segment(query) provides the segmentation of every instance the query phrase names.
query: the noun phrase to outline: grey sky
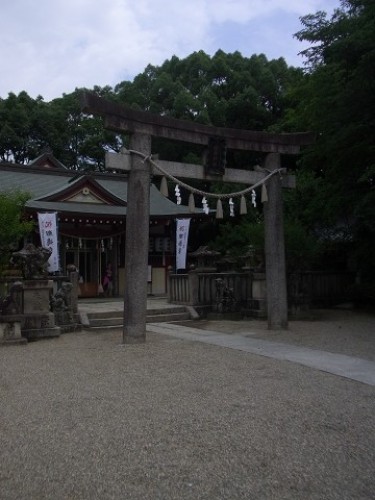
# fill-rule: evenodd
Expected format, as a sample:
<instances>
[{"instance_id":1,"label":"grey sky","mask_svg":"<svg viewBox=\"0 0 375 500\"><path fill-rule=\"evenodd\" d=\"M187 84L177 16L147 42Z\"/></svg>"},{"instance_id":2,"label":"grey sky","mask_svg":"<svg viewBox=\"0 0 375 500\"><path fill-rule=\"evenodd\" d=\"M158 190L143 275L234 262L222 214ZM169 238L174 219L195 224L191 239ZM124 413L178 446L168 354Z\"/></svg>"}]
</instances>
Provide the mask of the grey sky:
<instances>
[{"instance_id":1,"label":"grey sky","mask_svg":"<svg viewBox=\"0 0 375 500\"><path fill-rule=\"evenodd\" d=\"M305 47L292 36L302 28L299 17L322 9L331 14L334 8L339 8L340 0L188 0L36 0L11 0L1 4L0 57L2 68L0 83L0 98L6 98L9 92L18 93L25 89L32 98L41 95L47 101L73 91L76 87L113 86L124 80L131 80L149 64L159 65L174 55L183 58L195 51L203 50L211 56L220 48L225 52L239 51L246 57L263 52L269 59L284 57L289 65L302 66L303 59L297 54Z\"/></svg>"}]
</instances>

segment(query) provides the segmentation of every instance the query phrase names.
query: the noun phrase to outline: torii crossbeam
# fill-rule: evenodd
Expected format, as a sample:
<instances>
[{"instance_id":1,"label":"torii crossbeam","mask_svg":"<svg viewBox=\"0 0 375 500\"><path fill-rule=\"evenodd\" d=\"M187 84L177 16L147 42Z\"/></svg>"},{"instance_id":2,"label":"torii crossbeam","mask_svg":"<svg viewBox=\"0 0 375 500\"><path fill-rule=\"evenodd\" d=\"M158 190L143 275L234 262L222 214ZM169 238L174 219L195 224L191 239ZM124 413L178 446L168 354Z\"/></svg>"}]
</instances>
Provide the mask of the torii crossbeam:
<instances>
[{"instance_id":1,"label":"torii crossbeam","mask_svg":"<svg viewBox=\"0 0 375 500\"><path fill-rule=\"evenodd\" d=\"M130 149L137 151L148 157L151 153L151 137L159 137L207 146L212 137L225 139L228 149L256 151L266 153L264 164L265 172L246 171L226 167L222 176L212 175L206 172L203 166L164 161L156 161L174 177L186 177L205 180L221 180L252 185L261 180L270 172L281 169L280 154L299 154L301 146L312 144L314 138L311 133L271 134L264 132L215 127L134 110L122 105L101 98L92 93L84 92L81 98L82 111L104 117L104 127L115 132L131 134ZM150 165L138 155L112 154L106 156L107 168L129 171L127 210L125 264L124 322L123 343L133 343L144 342L146 337L148 241L149 235L149 190L151 170ZM282 187L295 187L295 176L284 175L282 180L277 174L267 180L268 202L264 203L266 273L267 293L268 325L269 329L286 329L288 324L288 315L285 258L282 200ZM152 174L161 175L156 170Z\"/></svg>"}]
</instances>

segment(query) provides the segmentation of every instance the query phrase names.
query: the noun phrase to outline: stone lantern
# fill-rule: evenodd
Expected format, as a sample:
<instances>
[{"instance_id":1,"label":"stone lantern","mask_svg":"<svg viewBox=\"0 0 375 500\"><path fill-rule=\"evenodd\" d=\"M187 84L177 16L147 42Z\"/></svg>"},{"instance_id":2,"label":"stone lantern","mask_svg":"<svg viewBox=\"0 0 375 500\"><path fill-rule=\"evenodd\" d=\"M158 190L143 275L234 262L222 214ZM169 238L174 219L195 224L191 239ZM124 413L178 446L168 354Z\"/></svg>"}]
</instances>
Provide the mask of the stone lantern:
<instances>
[{"instance_id":1,"label":"stone lantern","mask_svg":"<svg viewBox=\"0 0 375 500\"><path fill-rule=\"evenodd\" d=\"M211 250L206 246L200 246L196 251L189 253L189 257L194 259L196 261L195 268L196 271L205 272L216 272L217 267L215 262L220 255L221 255L219 251Z\"/></svg>"}]
</instances>

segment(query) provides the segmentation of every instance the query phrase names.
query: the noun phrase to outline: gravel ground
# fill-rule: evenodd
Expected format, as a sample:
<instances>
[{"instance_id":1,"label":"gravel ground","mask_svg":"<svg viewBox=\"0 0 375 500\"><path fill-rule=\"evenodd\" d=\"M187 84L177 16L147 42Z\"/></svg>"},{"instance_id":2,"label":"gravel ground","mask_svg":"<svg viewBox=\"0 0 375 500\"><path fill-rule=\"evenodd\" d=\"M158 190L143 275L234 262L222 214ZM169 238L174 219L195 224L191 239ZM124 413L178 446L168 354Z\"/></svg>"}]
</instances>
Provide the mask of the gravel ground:
<instances>
[{"instance_id":1,"label":"gravel ground","mask_svg":"<svg viewBox=\"0 0 375 500\"><path fill-rule=\"evenodd\" d=\"M217 499L366 500L375 498L374 387L290 363L196 342L183 341L157 334L148 334L146 345L121 345L121 331L66 334L58 338L0 349L0 500L173 499ZM282 338L286 341L294 340L296 322ZM274 335L261 330L256 335ZM321 329L324 322L312 322Z\"/></svg>"}]
</instances>

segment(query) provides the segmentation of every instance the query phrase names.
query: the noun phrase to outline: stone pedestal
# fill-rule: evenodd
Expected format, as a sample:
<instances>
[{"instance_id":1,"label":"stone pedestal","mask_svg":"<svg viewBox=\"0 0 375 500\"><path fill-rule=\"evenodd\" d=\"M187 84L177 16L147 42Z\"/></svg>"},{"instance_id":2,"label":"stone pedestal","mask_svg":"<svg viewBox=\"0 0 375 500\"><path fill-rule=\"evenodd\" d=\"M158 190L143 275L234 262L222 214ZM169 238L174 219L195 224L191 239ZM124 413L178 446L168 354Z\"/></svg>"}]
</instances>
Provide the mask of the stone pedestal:
<instances>
[{"instance_id":1,"label":"stone pedestal","mask_svg":"<svg viewBox=\"0 0 375 500\"><path fill-rule=\"evenodd\" d=\"M50 312L50 296L53 290L53 281L46 279L37 279L33 280L25 280L23 283L23 314L36 313L41 313L41 314Z\"/></svg>"},{"instance_id":2,"label":"stone pedestal","mask_svg":"<svg viewBox=\"0 0 375 500\"><path fill-rule=\"evenodd\" d=\"M246 312L249 316L257 318L267 318L267 301L266 297L267 293L266 274L261 272L254 272L252 276L252 297L249 302Z\"/></svg>"},{"instance_id":3,"label":"stone pedestal","mask_svg":"<svg viewBox=\"0 0 375 500\"><path fill-rule=\"evenodd\" d=\"M61 329L55 325L55 321L54 314L50 312L50 299L53 288L53 284L52 280L42 279L36 280L25 280L23 284L23 310L21 327L22 335L28 339L55 337L60 335Z\"/></svg>"},{"instance_id":4,"label":"stone pedestal","mask_svg":"<svg viewBox=\"0 0 375 500\"><path fill-rule=\"evenodd\" d=\"M0 345L27 344L27 339L21 336L21 317L17 315L2 315L0 318Z\"/></svg>"}]
</instances>

